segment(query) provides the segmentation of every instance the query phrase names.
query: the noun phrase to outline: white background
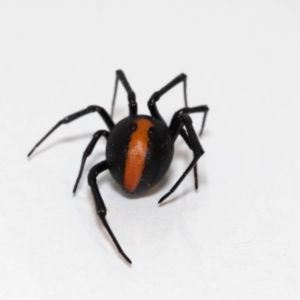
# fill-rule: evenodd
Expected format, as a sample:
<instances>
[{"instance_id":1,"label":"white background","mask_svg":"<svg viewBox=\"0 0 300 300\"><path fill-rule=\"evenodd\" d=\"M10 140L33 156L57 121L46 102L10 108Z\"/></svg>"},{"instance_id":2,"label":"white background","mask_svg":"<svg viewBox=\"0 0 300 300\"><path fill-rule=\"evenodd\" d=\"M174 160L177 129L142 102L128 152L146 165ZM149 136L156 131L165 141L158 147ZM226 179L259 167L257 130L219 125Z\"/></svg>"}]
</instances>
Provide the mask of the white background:
<instances>
[{"instance_id":1,"label":"white background","mask_svg":"<svg viewBox=\"0 0 300 300\"><path fill-rule=\"evenodd\" d=\"M300 59L300 5L298 0L256 1L2 1L0 5L0 118L1 134L0 267L1 299L236 299L300 299L300 145L299 141ZM95 213L93 201L86 179L88 169L104 158L105 141L101 141L88 161L77 194L73 197L72 190L83 151L96 130L105 128L104 122L94 113L59 129L27 160L26 155L35 143L60 119L91 104L98 104L110 111L115 74L118 68L123 68L137 96L140 113L148 113L146 104L151 94L183 71L188 75L189 106L207 104L210 108L205 132L200 140L206 153L199 161L199 192L194 191L191 173L164 206L158 207L157 202L183 172L193 156L179 137L176 143L176 152L169 172L162 183L137 199L130 199L120 191L108 172L99 177L99 187L108 208L108 220L123 248L134 263L129 267L119 255ZM162 115L169 121L174 111L183 106L182 84L162 98L158 105ZM116 106L115 121L128 115L125 90L120 87ZM197 132L200 127L201 114L192 116Z\"/></svg>"}]
</instances>

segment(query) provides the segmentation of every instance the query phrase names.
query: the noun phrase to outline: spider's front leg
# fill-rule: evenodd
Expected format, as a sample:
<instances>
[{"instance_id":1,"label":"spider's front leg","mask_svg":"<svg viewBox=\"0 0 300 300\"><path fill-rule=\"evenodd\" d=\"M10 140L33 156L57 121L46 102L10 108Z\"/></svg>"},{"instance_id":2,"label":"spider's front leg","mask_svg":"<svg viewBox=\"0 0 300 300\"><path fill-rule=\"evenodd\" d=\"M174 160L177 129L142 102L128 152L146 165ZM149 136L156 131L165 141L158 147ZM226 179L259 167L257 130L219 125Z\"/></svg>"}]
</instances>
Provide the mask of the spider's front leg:
<instances>
[{"instance_id":1,"label":"spider's front leg","mask_svg":"<svg viewBox=\"0 0 300 300\"><path fill-rule=\"evenodd\" d=\"M118 242L108 224L106 218L106 213L107 211L105 205L98 188L96 180L97 176L102 172L108 169L108 166L106 161L102 161L93 167L90 171L88 177L88 182L91 187L92 192L96 206L97 214L101 220L103 224L110 236L113 241L119 252L124 258L127 262L131 264L132 263L131 261L124 252Z\"/></svg>"},{"instance_id":2,"label":"spider's front leg","mask_svg":"<svg viewBox=\"0 0 300 300\"><path fill-rule=\"evenodd\" d=\"M111 118L108 114L105 109L99 106L93 105L91 105L85 109L81 110L66 117L61 120L43 137L33 148L29 153L28 156L29 157L42 142L54 131L63 124L67 124L85 115L90 113L97 112L102 118L110 130L114 127L114 123Z\"/></svg>"},{"instance_id":3,"label":"spider's front leg","mask_svg":"<svg viewBox=\"0 0 300 300\"><path fill-rule=\"evenodd\" d=\"M84 168L85 162L87 158L92 152L96 144L102 136L105 136L107 140L109 136L109 132L105 130L98 130L93 136L92 140L91 140L83 154L82 159L82 160L78 176L77 177L73 190L73 193L75 193L81 177Z\"/></svg>"}]
</instances>

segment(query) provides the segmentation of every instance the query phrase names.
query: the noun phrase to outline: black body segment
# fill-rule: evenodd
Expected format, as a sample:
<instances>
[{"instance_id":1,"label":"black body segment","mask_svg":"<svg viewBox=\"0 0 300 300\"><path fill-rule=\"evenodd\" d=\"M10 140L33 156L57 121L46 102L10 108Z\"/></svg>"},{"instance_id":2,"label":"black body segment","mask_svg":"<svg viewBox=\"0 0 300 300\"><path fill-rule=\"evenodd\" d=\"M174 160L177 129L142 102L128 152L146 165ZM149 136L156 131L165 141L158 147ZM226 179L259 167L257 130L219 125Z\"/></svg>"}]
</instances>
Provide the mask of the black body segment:
<instances>
[{"instance_id":1,"label":"black body segment","mask_svg":"<svg viewBox=\"0 0 300 300\"><path fill-rule=\"evenodd\" d=\"M107 143L106 154L108 167L113 177L123 190L132 194L137 194L151 187L161 180L167 171L172 160L174 150L173 141L168 129L163 122L157 120L151 117L139 115L132 117L127 117L118 123L111 132ZM129 146L134 134L138 129L137 122L140 120L149 120L153 125L149 130L148 135L149 139L147 147L147 151L141 177L136 188L132 191L128 190L124 184L124 177L126 170L126 162L129 158Z\"/></svg>"}]
</instances>

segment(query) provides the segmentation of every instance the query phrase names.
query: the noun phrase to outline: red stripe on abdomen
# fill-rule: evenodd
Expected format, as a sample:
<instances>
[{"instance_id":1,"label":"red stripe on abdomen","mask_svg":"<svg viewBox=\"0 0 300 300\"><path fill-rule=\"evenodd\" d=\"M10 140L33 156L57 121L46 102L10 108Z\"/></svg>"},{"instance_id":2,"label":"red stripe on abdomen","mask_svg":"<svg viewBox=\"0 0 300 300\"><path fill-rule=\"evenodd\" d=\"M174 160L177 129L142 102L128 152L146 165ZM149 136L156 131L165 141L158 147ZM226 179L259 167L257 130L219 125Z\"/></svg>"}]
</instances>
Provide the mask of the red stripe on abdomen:
<instances>
[{"instance_id":1,"label":"red stripe on abdomen","mask_svg":"<svg viewBox=\"0 0 300 300\"><path fill-rule=\"evenodd\" d=\"M137 129L133 133L130 140L126 159L125 163L124 178L124 186L127 191L132 192L136 189L141 178L143 170L145 166L145 162L148 148L149 138L148 134L151 127L153 127L153 123L147 119L139 119L136 121Z\"/></svg>"}]
</instances>

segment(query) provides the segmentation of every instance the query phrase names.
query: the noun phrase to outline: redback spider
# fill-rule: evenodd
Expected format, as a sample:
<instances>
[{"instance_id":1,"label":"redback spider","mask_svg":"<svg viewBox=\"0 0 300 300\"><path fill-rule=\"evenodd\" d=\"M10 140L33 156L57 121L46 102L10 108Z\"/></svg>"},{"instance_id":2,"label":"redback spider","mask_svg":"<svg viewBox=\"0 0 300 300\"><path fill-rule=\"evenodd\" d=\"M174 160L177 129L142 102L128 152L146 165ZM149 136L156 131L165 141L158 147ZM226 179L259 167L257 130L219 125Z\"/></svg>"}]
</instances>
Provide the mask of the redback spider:
<instances>
[{"instance_id":1,"label":"redback spider","mask_svg":"<svg viewBox=\"0 0 300 300\"><path fill-rule=\"evenodd\" d=\"M197 189L198 183L197 168L196 164L198 160L204 153L194 129L189 114L200 112L204 113L200 134L201 135L204 128L208 107L204 105L189 108L187 104L186 85L187 75L180 74L165 86L153 94L148 102L148 107L152 116L137 115L137 108L136 97L123 71L119 70L116 73L116 79L112 104L111 115L108 114L104 108L94 105L63 118L39 141L29 153L28 158L40 144L55 130L61 125L69 123L80 117L93 112L97 112L106 124L109 130L98 130L94 135L83 154L82 160L79 172L73 191L75 193L82 174L86 159L90 155L101 136L107 138L106 159L92 167L88 175L88 183L91 188L97 212L103 224L121 255L130 263L132 262L123 251L109 226L106 219L106 208L97 185L96 178L102 171L109 170L112 176L125 192L132 194L138 194L153 186L163 178L169 167L173 158L174 144L179 134L193 153L193 159L184 172L168 193L161 198L158 203L162 203L169 195L173 193L193 167L194 173L195 188ZM183 81L185 107L174 113L169 128L158 111L156 104L160 97ZM129 116L114 125L112 118L119 80L122 83L127 93L129 105Z\"/></svg>"}]
</instances>

